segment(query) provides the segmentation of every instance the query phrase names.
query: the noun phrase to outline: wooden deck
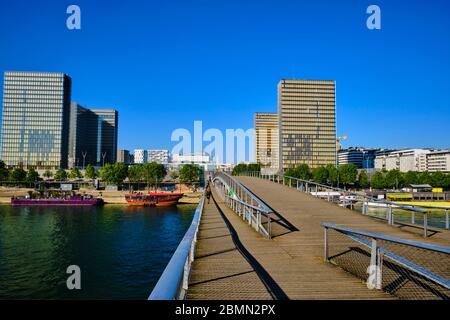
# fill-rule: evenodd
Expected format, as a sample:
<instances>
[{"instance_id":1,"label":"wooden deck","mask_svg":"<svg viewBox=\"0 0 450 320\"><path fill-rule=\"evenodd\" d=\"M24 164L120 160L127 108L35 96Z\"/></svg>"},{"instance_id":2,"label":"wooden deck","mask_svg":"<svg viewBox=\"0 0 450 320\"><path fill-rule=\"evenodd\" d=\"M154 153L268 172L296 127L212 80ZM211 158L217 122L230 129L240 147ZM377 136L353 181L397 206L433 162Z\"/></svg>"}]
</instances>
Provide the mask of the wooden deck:
<instances>
[{"instance_id":1,"label":"wooden deck","mask_svg":"<svg viewBox=\"0 0 450 320\"><path fill-rule=\"evenodd\" d=\"M188 299L392 299L396 297L378 290L369 290L363 281L338 267L323 261L323 229L319 223L324 221L357 229L420 241L424 240L417 231L401 229L337 206L290 188L257 178L239 177L241 181L259 197L280 214L273 225L274 238L270 240L264 238L250 227L222 203L217 194L213 193L215 202L205 206L200 226L199 237L188 292ZM430 243L446 245L450 245L450 233L442 232L425 241Z\"/></svg>"}]
</instances>

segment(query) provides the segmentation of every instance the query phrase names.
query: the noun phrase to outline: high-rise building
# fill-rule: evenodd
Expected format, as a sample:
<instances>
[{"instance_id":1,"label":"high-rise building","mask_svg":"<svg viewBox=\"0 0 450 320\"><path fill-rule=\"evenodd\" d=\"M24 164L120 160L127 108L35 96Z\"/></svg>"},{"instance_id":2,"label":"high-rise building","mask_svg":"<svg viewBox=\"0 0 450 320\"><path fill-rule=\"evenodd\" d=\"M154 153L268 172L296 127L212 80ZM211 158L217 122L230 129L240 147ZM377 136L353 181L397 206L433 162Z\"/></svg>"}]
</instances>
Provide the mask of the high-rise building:
<instances>
[{"instance_id":1,"label":"high-rise building","mask_svg":"<svg viewBox=\"0 0 450 320\"><path fill-rule=\"evenodd\" d=\"M71 78L64 73L42 72L4 72L4 79L1 139L1 159L9 166L22 166L26 168L49 169L66 168L68 159L68 145L71 87Z\"/></svg>"},{"instance_id":2,"label":"high-rise building","mask_svg":"<svg viewBox=\"0 0 450 320\"><path fill-rule=\"evenodd\" d=\"M117 151L117 162L127 164L131 164L134 162L133 160L133 156L134 155L130 154L129 150L124 150L122 149Z\"/></svg>"},{"instance_id":3,"label":"high-rise building","mask_svg":"<svg viewBox=\"0 0 450 320\"><path fill-rule=\"evenodd\" d=\"M143 149L135 149L134 152L134 163L137 164L142 164L146 163L147 159L147 151Z\"/></svg>"},{"instance_id":4,"label":"high-rise building","mask_svg":"<svg viewBox=\"0 0 450 320\"><path fill-rule=\"evenodd\" d=\"M90 164L94 166L101 166L105 163L112 163L116 162L118 112L114 110L89 109L80 105L76 102L72 102L70 116L69 155L69 167L84 167Z\"/></svg>"},{"instance_id":5,"label":"high-rise building","mask_svg":"<svg viewBox=\"0 0 450 320\"><path fill-rule=\"evenodd\" d=\"M376 152L380 149L373 149L359 148L361 147L355 148L351 147L347 149L342 149L338 150L338 165L349 164L354 164L357 168L368 169L374 168L374 163Z\"/></svg>"},{"instance_id":6,"label":"high-rise building","mask_svg":"<svg viewBox=\"0 0 450 320\"><path fill-rule=\"evenodd\" d=\"M269 112L257 112L254 117L255 135L255 150L256 162L261 164L261 169L267 173L275 173L278 171L279 161L278 155L279 149L278 120L278 114Z\"/></svg>"},{"instance_id":7,"label":"high-rise building","mask_svg":"<svg viewBox=\"0 0 450 320\"><path fill-rule=\"evenodd\" d=\"M152 163L150 162L154 162L162 164L170 162L169 161L169 151L167 150L147 150L147 162Z\"/></svg>"},{"instance_id":8,"label":"high-rise building","mask_svg":"<svg viewBox=\"0 0 450 320\"><path fill-rule=\"evenodd\" d=\"M336 135L335 112L335 81L323 80L281 80L278 85L279 142L279 168L284 170L305 163L311 167L315 167L328 164L336 164Z\"/></svg>"}]
</instances>

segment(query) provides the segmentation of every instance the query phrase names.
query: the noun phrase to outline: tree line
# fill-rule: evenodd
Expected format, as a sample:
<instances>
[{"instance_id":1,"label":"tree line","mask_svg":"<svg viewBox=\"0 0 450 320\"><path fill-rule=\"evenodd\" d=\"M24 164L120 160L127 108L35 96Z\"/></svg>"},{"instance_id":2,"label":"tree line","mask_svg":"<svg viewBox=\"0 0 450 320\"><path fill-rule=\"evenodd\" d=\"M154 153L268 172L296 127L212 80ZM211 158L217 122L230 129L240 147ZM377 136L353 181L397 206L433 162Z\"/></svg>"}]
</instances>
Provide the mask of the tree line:
<instances>
[{"instance_id":1,"label":"tree line","mask_svg":"<svg viewBox=\"0 0 450 320\"><path fill-rule=\"evenodd\" d=\"M293 168L287 169L284 175L304 180L308 180L323 184L341 187L351 187L382 189L400 189L408 186L411 184L428 184L434 187L450 189L450 173L438 172L418 172L414 171L402 172L398 170L384 170L375 172L370 178L363 169L359 174L356 166L352 164L344 164L337 167L332 164L316 167L311 169L307 164L301 164ZM260 166L257 164L239 164L233 170L232 174L235 175L247 172L260 172Z\"/></svg>"}]
</instances>

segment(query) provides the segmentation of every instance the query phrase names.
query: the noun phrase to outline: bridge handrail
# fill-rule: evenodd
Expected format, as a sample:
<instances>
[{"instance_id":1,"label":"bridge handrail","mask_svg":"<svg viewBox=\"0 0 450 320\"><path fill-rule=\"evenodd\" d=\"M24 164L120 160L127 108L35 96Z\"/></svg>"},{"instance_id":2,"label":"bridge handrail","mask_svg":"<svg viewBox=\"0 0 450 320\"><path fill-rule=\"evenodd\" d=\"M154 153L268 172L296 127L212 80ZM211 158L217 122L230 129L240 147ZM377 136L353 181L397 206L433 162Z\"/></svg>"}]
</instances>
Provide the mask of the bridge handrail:
<instances>
[{"instance_id":1,"label":"bridge handrail","mask_svg":"<svg viewBox=\"0 0 450 320\"><path fill-rule=\"evenodd\" d=\"M235 198L226 194L219 187L218 191L227 205L233 211L245 220L247 220L252 227L258 232L262 234L267 238L271 238L271 216L272 210L263 202L257 197L247 188L235 178L224 172L217 172L212 181L218 181L226 188L233 191ZM261 216L264 216L267 220L267 225L266 227L262 221Z\"/></svg>"},{"instance_id":2,"label":"bridge handrail","mask_svg":"<svg viewBox=\"0 0 450 320\"><path fill-rule=\"evenodd\" d=\"M306 180L281 174L269 174L265 175L258 172L253 172L262 176L277 176L283 179L284 178L290 179L314 185L323 188L331 189L338 192L343 193L350 195L361 197L366 199L372 201L389 205L396 206L404 210L417 212L422 213L428 212L425 210L417 209L416 206L402 204L398 204L387 200L375 198L361 193L350 191L344 189L331 186L315 182L316 181ZM248 173L252 174L252 172Z\"/></svg>"},{"instance_id":3,"label":"bridge handrail","mask_svg":"<svg viewBox=\"0 0 450 320\"><path fill-rule=\"evenodd\" d=\"M388 250L377 244L377 240L381 240L432 251L446 254L450 254L450 247L441 246L409 240L402 239L390 236L357 230L339 226L330 223L322 222L321 225L325 231L325 258L328 262L328 243L327 229L332 229L343 234L360 243L372 249L371 255L371 263L375 263L378 267L376 277L382 278L382 268L378 265L382 263L380 257L380 253L384 254L384 255L416 273L447 289L450 289L450 280L436 274L427 269ZM364 236L372 239L372 243L362 238L357 236ZM381 279L380 282L377 288L381 290Z\"/></svg>"},{"instance_id":4,"label":"bridge handrail","mask_svg":"<svg viewBox=\"0 0 450 320\"><path fill-rule=\"evenodd\" d=\"M191 224L177 248L159 279L156 285L153 289L148 299L151 300L171 300L184 299L186 294L191 270L191 265L194 259L195 246L197 239L197 235L205 199L204 193L195 211Z\"/></svg>"}]
</instances>

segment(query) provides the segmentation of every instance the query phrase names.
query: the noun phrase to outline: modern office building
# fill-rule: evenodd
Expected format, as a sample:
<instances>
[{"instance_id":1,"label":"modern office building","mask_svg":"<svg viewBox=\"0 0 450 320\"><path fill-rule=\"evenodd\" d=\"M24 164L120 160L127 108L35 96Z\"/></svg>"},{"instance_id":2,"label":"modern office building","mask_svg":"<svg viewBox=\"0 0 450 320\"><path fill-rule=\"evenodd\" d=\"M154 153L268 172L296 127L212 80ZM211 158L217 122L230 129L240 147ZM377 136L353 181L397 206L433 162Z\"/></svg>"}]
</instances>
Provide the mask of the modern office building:
<instances>
[{"instance_id":1,"label":"modern office building","mask_svg":"<svg viewBox=\"0 0 450 320\"><path fill-rule=\"evenodd\" d=\"M444 172L450 172L450 149L444 150L434 151L427 153L420 154L418 159L419 163L419 171L424 171L435 172L439 171Z\"/></svg>"},{"instance_id":2,"label":"modern office building","mask_svg":"<svg viewBox=\"0 0 450 320\"><path fill-rule=\"evenodd\" d=\"M89 164L99 167L107 163L116 163L116 158L118 125L118 111L107 109L103 110L99 109L89 109L80 105L75 102L71 102L70 121L69 150L69 167L79 167L84 168Z\"/></svg>"},{"instance_id":3,"label":"modern office building","mask_svg":"<svg viewBox=\"0 0 450 320\"><path fill-rule=\"evenodd\" d=\"M170 162L169 161L169 151L167 150L147 150L147 162L152 163L150 162L154 162L162 164Z\"/></svg>"},{"instance_id":4,"label":"modern office building","mask_svg":"<svg viewBox=\"0 0 450 320\"><path fill-rule=\"evenodd\" d=\"M335 81L325 80L281 80L278 85L278 106L279 128L279 168L283 170L294 167L300 164L305 163L313 168L318 166L330 164L336 164L336 135L335 112Z\"/></svg>"},{"instance_id":5,"label":"modern office building","mask_svg":"<svg viewBox=\"0 0 450 320\"><path fill-rule=\"evenodd\" d=\"M266 173L277 173L279 166L279 159L278 155L279 151L278 119L278 113L262 112L257 112L254 117L255 137L255 150L256 162L261 164L262 171Z\"/></svg>"},{"instance_id":6,"label":"modern office building","mask_svg":"<svg viewBox=\"0 0 450 320\"><path fill-rule=\"evenodd\" d=\"M147 151L143 149L135 149L134 152L134 163L137 164L142 164L146 163L147 159Z\"/></svg>"},{"instance_id":7,"label":"modern office building","mask_svg":"<svg viewBox=\"0 0 450 320\"><path fill-rule=\"evenodd\" d=\"M42 72L4 72L1 142L1 159L9 166L21 166L25 168L50 169L67 168L69 146L68 145L71 90L71 78L64 73Z\"/></svg>"},{"instance_id":8,"label":"modern office building","mask_svg":"<svg viewBox=\"0 0 450 320\"><path fill-rule=\"evenodd\" d=\"M173 154L172 159L172 163L191 163L195 164L210 163L210 156L206 153L199 153L197 154Z\"/></svg>"},{"instance_id":9,"label":"modern office building","mask_svg":"<svg viewBox=\"0 0 450 320\"><path fill-rule=\"evenodd\" d=\"M432 150L428 149L404 149L400 150L393 150L395 151L384 150L377 152L375 160L375 169L380 170L398 170L402 172L413 171L420 171L421 165L421 160L424 154L429 154Z\"/></svg>"},{"instance_id":10,"label":"modern office building","mask_svg":"<svg viewBox=\"0 0 450 320\"><path fill-rule=\"evenodd\" d=\"M121 149L117 151L117 162L127 164L133 164L134 162L133 155L127 150Z\"/></svg>"},{"instance_id":11,"label":"modern office building","mask_svg":"<svg viewBox=\"0 0 450 320\"><path fill-rule=\"evenodd\" d=\"M362 169L370 169L374 168L374 163L376 152L380 149L369 149L357 147L350 147L350 148L338 150L338 165L349 164L354 164L357 168Z\"/></svg>"}]
</instances>

